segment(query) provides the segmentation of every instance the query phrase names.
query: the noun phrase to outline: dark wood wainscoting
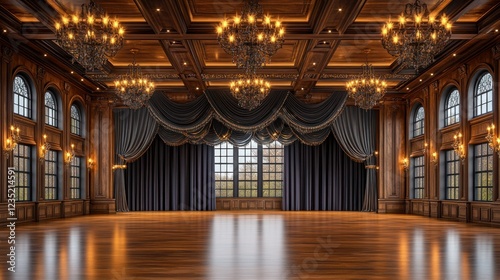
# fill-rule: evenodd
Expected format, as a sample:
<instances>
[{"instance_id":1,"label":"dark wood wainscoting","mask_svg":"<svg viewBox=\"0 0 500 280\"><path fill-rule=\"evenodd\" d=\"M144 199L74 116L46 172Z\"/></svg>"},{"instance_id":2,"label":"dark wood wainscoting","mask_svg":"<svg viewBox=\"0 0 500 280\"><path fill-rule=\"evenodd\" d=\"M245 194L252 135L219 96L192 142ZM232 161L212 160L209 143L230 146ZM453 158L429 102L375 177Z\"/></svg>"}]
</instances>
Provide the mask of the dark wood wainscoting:
<instances>
[{"instance_id":1,"label":"dark wood wainscoting","mask_svg":"<svg viewBox=\"0 0 500 280\"><path fill-rule=\"evenodd\" d=\"M216 210L282 210L282 198L216 198Z\"/></svg>"}]
</instances>

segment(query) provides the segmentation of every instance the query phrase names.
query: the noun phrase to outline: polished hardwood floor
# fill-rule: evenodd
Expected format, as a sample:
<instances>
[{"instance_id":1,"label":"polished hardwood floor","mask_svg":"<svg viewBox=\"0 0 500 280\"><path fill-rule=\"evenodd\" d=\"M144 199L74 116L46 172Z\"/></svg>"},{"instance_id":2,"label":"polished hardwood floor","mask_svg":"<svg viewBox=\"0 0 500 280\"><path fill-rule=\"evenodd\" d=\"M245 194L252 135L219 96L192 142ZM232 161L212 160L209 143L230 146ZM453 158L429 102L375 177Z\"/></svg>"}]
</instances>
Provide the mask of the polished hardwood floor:
<instances>
[{"instance_id":1,"label":"polished hardwood floor","mask_svg":"<svg viewBox=\"0 0 500 280\"><path fill-rule=\"evenodd\" d=\"M500 279L500 229L478 225L447 221L409 215L397 215L351 212L242 212L216 211L212 212L136 212L111 215L93 215L28 224L16 225L16 273L7 271L6 256L8 252L7 235L4 230L0 247L3 268L0 273L2 279L230 279L476 279Z\"/></svg>"}]
</instances>

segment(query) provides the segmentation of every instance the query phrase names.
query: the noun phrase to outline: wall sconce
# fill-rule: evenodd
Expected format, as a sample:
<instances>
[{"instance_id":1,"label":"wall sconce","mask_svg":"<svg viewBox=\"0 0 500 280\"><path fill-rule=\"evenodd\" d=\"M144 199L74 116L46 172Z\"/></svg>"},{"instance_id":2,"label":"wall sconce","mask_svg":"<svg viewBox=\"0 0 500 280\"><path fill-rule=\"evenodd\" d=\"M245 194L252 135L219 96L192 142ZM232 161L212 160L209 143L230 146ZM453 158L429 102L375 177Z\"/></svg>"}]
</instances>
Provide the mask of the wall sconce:
<instances>
[{"instance_id":1,"label":"wall sconce","mask_svg":"<svg viewBox=\"0 0 500 280\"><path fill-rule=\"evenodd\" d=\"M408 158L405 157L402 161L402 165L405 172L408 170L409 166Z\"/></svg>"},{"instance_id":2,"label":"wall sconce","mask_svg":"<svg viewBox=\"0 0 500 280\"><path fill-rule=\"evenodd\" d=\"M92 169L95 163L93 159L92 158L88 158L87 164L87 168L90 169Z\"/></svg>"},{"instance_id":3,"label":"wall sconce","mask_svg":"<svg viewBox=\"0 0 500 280\"><path fill-rule=\"evenodd\" d=\"M47 136L45 133L43 136L43 142L40 147L40 152L39 159L42 164L45 160L45 156L47 151L50 150L50 145L47 141Z\"/></svg>"},{"instance_id":4,"label":"wall sconce","mask_svg":"<svg viewBox=\"0 0 500 280\"><path fill-rule=\"evenodd\" d=\"M377 166L378 161L377 159L378 155L378 151L374 151L373 155L371 156L375 157L375 164L367 165L364 167L367 169L374 169L378 170L379 168L378 164Z\"/></svg>"},{"instance_id":5,"label":"wall sconce","mask_svg":"<svg viewBox=\"0 0 500 280\"><path fill-rule=\"evenodd\" d=\"M493 150L493 151L497 153L500 159L500 138L496 137L495 136L495 125L493 124L490 125L492 126L488 126L487 129L487 134L486 138L488 142L488 144Z\"/></svg>"},{"instance_id":6,"label":"wall sconce","mask_svg":"<svg viewBox=\"0 0 500 280\"><path fill-rule=\"evenodd\" d=\"M71 144L71 150L67 152L66 151L65 158L65 160L64 158L66 164L69 165L72 161L75 156L74 148L74 144Z\"/></svg>"},{"instance_id":7,"label":"wall sconce","mask_svg":"<svg viewBox=\"0 0 500 280\"><path fill-rule=\"evenodd\" d=\"M462 163L462 165L464 161L466 156L464 146L462 142L462 137L463 137L462 133L458 133L454 135L454 142L452 146L455 152L460 159L461 159Z\"/></svg>"},{"instance_id":8,"label":"wall sconce","mask_svg":"<svg viewBox=\"0 0 500 280\"><path fill-rule=\"evenodd\" d=\"M431 156L431 162L435 165L439 164L438 163L438 159L437 152L433 152Z\"/></svg>"},{"instance_id":9,"label":"wall sconce","mask_svg":"<svg viewBox=\"0 0 500 280\"><path fill-rule=\"evenodd\" d=\"M10 130L10 137L6 139L6 141L4 149L4 153L7 159L9 157L10 152L12 152L20 141L21 140L20 135L20 129L11 125Z\"/></svg>"}]
</instances>

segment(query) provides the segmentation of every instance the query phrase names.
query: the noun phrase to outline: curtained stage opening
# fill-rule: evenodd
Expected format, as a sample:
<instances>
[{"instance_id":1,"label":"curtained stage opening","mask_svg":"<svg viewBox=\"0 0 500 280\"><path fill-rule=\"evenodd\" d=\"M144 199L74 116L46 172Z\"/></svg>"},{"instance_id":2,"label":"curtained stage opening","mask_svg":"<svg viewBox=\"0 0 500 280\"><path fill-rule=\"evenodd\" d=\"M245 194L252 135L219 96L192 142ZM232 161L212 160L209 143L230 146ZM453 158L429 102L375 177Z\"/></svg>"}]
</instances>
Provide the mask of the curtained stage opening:
<instances>
[{"instance_id":1,"label":"curtained stage opening","mask_svg":"<svg viewBox=\"0 0 500 280\"><path fill-rule=\"evenodd\" d=\"M356 211L362 211L366 186L367 171L364 164L355 162L344 152L332 134L319 146L308 146L297 141L285 147L283 205L283 210L330 210L339 211L343 210Z\"/></svg>"},{"instance_id":2,"label":"curtained stage opening","mask_svg":"<svg viewBox=\"0 0 500 280\"><path fill-rule=\"evenodd\" d=\"M169 146L164 143L159 136L156 136L148 150L137 160L128 164L125 173L125 189L128 206L131 211L183 210L215 210L215 187L214 166L214 148L208 145L200 144L196 145L186 144L179 146Z\"/></svg>"}]
</instances>

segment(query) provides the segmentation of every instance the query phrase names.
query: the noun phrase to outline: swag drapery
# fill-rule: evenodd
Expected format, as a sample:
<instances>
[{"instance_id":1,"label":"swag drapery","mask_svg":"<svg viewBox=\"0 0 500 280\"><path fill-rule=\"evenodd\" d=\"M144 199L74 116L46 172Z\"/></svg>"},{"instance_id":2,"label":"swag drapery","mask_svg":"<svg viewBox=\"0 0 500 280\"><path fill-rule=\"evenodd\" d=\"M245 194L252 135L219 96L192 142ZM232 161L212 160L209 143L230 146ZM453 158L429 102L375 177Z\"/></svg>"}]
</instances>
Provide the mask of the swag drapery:
<instances>
[{"instance_id":1,"label":"swag drapery","mask_svg":"<svg viewBox=\"0 0 500 280\"><path fill-rule=\"evenodd\" d=\"M115 109L115 146L118 162L133 162L146 152L156 135L168 146L180 146L186 144L216 145L225 140L236 146L244 146L252 140L262 144L278 141L285 145L289 145L299 140L303 145L320 145L332 134L336 137L343 149L355 161L367 160L373 152L374 135L373 130L363 131L364 136L358 139L357 133L374 121L371 115L350 107L344 108L347 93L335 93L323 102L316 104L305 104L288 91L272 91L259 107L251 111L239 107L236 100L227 92L207 92L193 101L181 104L172 101L158 91L150 99L147 107L134 111L127 109ZM123 169L115 171L115 193L118 211L128 211ZM376 205L376 182L371 181L375 177L365 183L375 188L375 196L369 196L372 201L367 205ZM205 197L213 201L199 204L207 206L214 205L214 197ZM363 125L352 126L352 122L363 122ZM342 140L338 140L338 134L346 134ZM350 113L353 109L356 113Z\"/></svg>"}]
</instances>

